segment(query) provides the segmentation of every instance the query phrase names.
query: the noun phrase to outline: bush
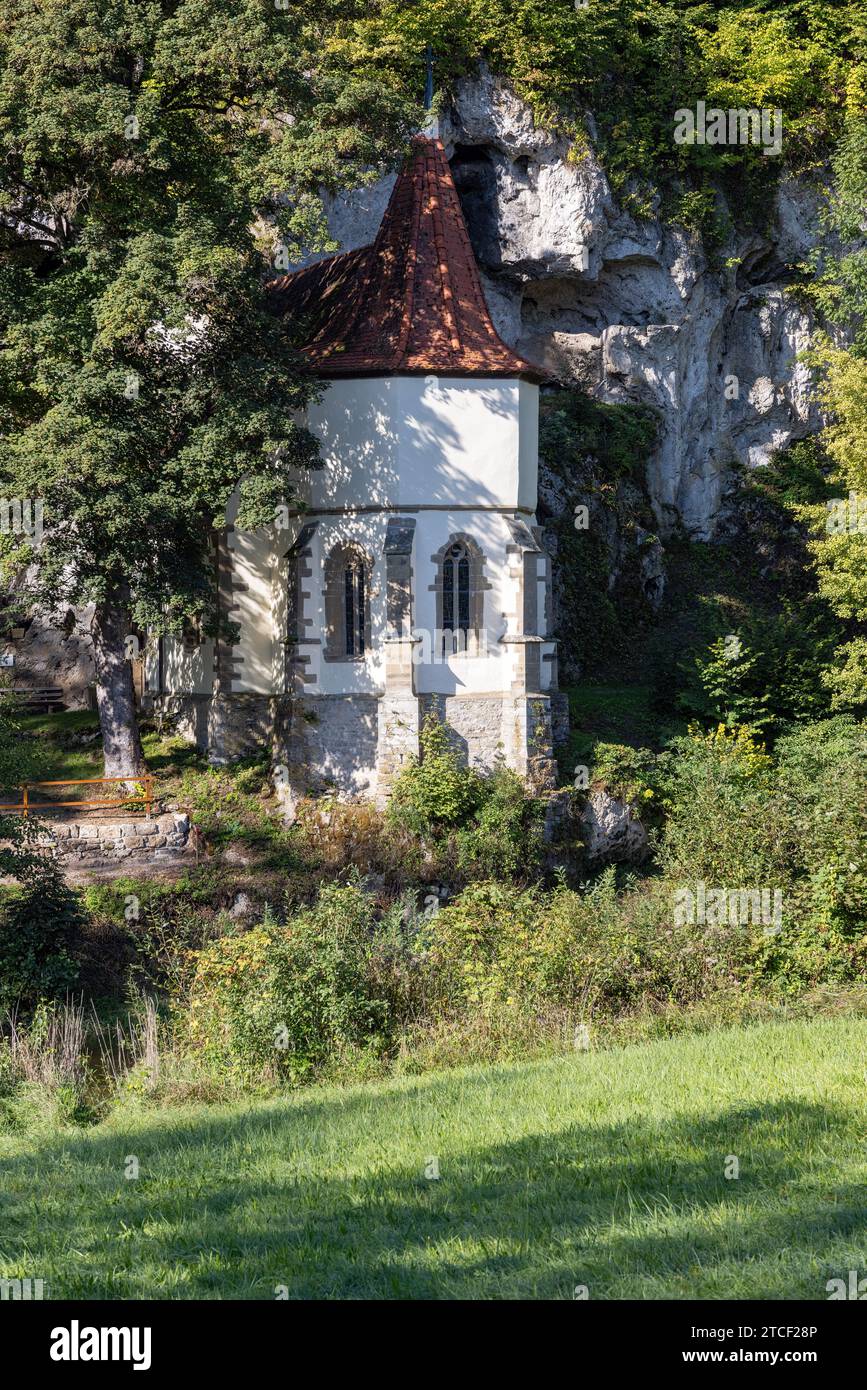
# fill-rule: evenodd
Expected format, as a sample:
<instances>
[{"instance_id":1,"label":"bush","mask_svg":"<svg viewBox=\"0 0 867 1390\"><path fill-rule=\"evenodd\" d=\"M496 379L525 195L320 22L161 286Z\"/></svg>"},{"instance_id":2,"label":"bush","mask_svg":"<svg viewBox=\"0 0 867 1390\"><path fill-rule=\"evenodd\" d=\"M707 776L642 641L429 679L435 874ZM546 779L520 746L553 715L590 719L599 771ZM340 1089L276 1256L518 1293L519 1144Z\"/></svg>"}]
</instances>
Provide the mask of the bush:
<instances>
[{"instance_id":1,"label":"bush","mask_svg":"<svg viewBox=\"0 0 867 1390\"><path fill-rule=\"evenodd\" d=\"M659 863L670 886L697 884L743 890L768 889L782 894L783 914L779 930L728 928L733 943L726 949L742 982L751 987L794 993L810 988L862 979L867 956L867 727L843 716L809 726L779 741L772 760L748 731L720 729L714 734L677 741L677 756L669 763L668 814Z\"/></svg>"},{"instance_id":2,"label":"bush","mask_svg":"<svg viewBox=\"0 0 867 1390\"><path fill-rule=\"evenodd\" d=\"M529 796L521 779L501 762L486 778L464 765L450 740L447 727L433 714L426 719L420 737L422 760L410 764L396 779L387 815L390 835L405 836L407 830L425 838L430 863L437 861L444 870L451 864L461 878L507 877L523 879L537 871L541 863L543 810L539 802Z\"/></svg>"},{"instance_id":3,"label":"bush","mask_svg":"<svg viewBox=\"0 0 867 1390\"><path fill-rule=\"evenodd\" d=\"M457 752L451 744L447 728L434 713L425 719L420 735L421 759L412 762L395 780L387 818L394 824L407 826L419 835L435 834L464 824L481 803L483 796L482 780L476 772L462 764Z\"/></svg>"},{"instance_id":4,"label":"bush","mask_svg":"<svg viewBox=\"0 0 867 1390\"><path fill-rule=\"evenodd\" d=\"M189 1012L190 1033L193 1043L206 1049L219 1066L249 1072L272 1072L296 1083L319 1071L334 1053L361 1047L380 1053L388 1042L392 1020L387 985L378 980L373 966L375 921L372 901L357 884L324 887L316 906L300 913L284 926L269 919L250 931L223 937L197 954Z\"/></svg>"},{"instance_id":5,"label":"bush","mask_svg":"<svg viewBox=\"0 0 867 1390\"><path fill-rule=\"evenodd\" d=\"M42 861L24 888L8 891L6 900L0 907L0 1012L15 1008L28 1010L41 1001L62 997L78 980L78 966L74 953L75 934L80 922L80 911L76 898L66 887L59 873L50 862Z\"/></svg>"},{"instance_id":6,"label":"bush","mask_svg":"<svg viewBox=\"0 0 867 1390\"><path fill-rule=\"evenodd\" d=\"M837 636L826 615L805 602L799 612L787 610L773 616L753 614L743 623L741 632L718 637L694 661L694 672L679 700L681 708L703 720L750 727L772 738L795 723L818 719L830 712L831 698L823 671L825 663L831 660Z\"/></svg>"},{"instance_id":7,"label":"bush","mask_svg":"<svg viewBox=\"0 0 867 1390\"><path fill-rule=\"evenodd\" d=\"M428 964L440 988L439 1007L447 1005L455 1015L479 1010L493 1015L504 1008L543 1013L554 1009L576 1021L604 1018L641 1008L691 1004L729 986L727 965L700 928L674 925L671 894L666 885L629 883L625 892L617 892L615 870L610 869L580 893L563 887L548 895L530 889L519 895L498 882L473 885L452 905L440 912L431 924Z\"/></svg>"},{"instance_id":8,"label":"bush","mask_svg":"<svg viewBox=\"0 0 867 1390\"><path fill-rule=\"evenodd\" d=\"M525 879L538 871L541 862L543 845L543 808L540 802L528 796L522 780L508 768L500 766L482 784L483 798L473 817L471 824L457 832L457 864L460 871L469 877Z\"/></svg>"},{"instance_id":9,"label":"bush","mask_svg":"<svg viewBox=\"0 0 867 1390\"><path fill-rule=\"evenodd\" d=\"M664 762L660 756L645 748L636 749L627 745L597 742L593 750L593 764L590 770L590 786L604 788L613 796L625 802L634 803L644 814L648 808L658 806L661 792L660 770Z\"/></svg>"},{"instance_id":10,"label":"bush","mask_svg":"<svg viewBox=\"0 0 867 1390\"><path fill-rule=\"evenodd\" d=\"M454 902L436 914L431 923L426 964L441 1008L462 1010L468 1006L509 1005L537 998L541 989L542 963L547 944L540 927L539 894L534 888L517 894L511 886L495 882L485 882L472 885Z\"/></svg>"}]
</instances>

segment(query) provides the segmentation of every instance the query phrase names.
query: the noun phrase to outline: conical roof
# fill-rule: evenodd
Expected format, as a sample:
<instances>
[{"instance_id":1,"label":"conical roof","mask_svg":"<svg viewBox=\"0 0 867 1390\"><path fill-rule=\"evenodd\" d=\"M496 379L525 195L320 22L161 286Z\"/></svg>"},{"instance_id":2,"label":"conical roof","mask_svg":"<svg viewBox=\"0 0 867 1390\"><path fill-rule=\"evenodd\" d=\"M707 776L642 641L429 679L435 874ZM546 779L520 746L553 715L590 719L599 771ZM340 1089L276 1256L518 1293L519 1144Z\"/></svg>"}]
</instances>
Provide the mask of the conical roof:
<instances>
[{"instance_id":1,"label":"conical roof","mask_svg":"<svg viewBox=\"0 0 867 1390\"><path fill-rule=\"evenodd\" d=\"M518 356L499 337L490 318L465 220L441 140L418 135L395 185L374 244L326 259L270 282L277 309L303 324L302 348L321 377L395 374L426 374L544 379L542 370Z\"/></svg>"}]
</instances>

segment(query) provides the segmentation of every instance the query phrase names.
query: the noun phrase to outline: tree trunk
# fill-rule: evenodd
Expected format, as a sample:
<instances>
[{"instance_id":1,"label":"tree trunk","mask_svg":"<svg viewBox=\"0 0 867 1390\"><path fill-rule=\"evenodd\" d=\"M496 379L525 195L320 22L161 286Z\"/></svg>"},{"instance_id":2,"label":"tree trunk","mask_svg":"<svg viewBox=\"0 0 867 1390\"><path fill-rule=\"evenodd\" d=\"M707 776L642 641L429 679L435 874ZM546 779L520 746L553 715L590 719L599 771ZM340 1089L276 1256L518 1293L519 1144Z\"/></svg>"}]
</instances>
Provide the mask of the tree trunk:
<instances>
[{"instance_id":1,"label":"tree trunk","mask_svg":"<svg viewBox=\"0 0 867 1390\"><path fill-rule=\"evenodd\" d=\"M96 673L97 705L102 735L104 756L104 773L106 777L138 776L146 769L136 715L131 663L126 645L130 627L125 593L119 588L111 592L105 602L97 605L91 623Z\"/></svg>"}]
</instances>

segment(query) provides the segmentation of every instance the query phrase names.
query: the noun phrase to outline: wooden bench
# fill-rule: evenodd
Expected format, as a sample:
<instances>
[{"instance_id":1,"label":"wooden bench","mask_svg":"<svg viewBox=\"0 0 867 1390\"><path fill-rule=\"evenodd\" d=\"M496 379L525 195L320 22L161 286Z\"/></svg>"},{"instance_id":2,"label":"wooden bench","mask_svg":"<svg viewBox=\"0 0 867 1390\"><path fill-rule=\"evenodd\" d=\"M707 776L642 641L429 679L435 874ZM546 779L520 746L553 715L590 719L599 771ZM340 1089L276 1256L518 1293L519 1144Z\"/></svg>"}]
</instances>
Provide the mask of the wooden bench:
<instances>
[{"instance_id":1,"label":"wooden bench","mask_svg":"<svg viewBox=\"0 0 867 1390\"><path fill-rule=\"evenodd\" d=\"M11 691L17 703L30 712L44 711L48 713L64 709L64 694L62 688L58 687L26 688L13 687Z\"/></svg>"}]
</instances>

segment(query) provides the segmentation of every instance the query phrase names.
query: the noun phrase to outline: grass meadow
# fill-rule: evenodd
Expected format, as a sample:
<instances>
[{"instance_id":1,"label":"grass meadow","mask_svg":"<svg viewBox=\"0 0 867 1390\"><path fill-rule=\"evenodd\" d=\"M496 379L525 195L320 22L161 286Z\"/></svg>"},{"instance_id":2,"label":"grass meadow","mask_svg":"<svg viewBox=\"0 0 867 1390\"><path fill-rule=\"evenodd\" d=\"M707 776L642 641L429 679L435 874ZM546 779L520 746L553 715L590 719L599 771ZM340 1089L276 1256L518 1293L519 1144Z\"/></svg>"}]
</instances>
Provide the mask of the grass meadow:
<instances>
[{"instance_id":1,"label":"grass meadow","mask_svg":"<svg viewBox=\"0 0 867 1390\"><path fill-rule=\"evenodd\" d=\"M826 1280L867 1265L867 1022L849 1018L739 1028L532 1064L474 1068L347 1088L314 1089L241 1105L148 1108L133 1095L101 1123L85 1129L4 1134L0 1141L0 1273L45 1280L47 1297L213 1299L572 1299L583 1287L590 1299L826 1299Z\"/></svg>"}]
</instances>

